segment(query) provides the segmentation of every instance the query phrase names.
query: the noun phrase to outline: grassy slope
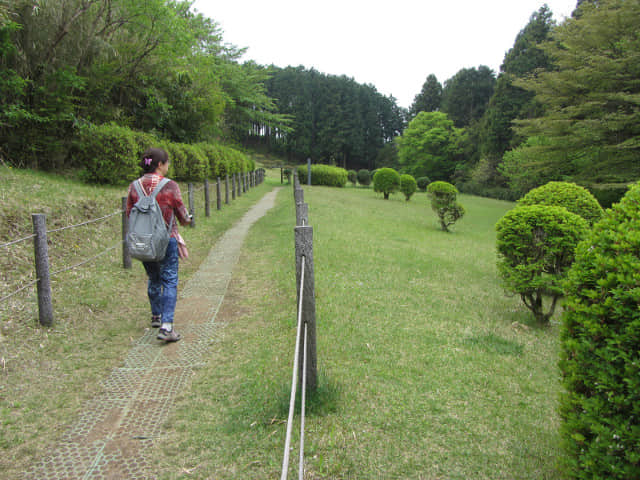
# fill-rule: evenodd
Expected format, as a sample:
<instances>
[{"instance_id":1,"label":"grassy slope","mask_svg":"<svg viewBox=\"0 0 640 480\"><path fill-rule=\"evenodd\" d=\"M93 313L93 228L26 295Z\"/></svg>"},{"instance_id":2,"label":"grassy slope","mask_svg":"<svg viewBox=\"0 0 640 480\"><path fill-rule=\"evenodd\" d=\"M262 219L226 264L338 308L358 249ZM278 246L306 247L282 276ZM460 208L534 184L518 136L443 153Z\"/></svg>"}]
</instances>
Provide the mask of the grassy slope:
<instances>
[{"instance_id":1,"label":"grassy slope","mask_svg":"<svg viewBox=\"0 0 640 480\"><path fill-rule=\"evenodd\" d=\"M468 213L450 235L440 231L423 193L406 203L397 196L386 202L370 190L304 187L315 238L314 252L318 323L318 360L321 384L307 417L306 458L308 478L354 479L521 478L559 478L555 466L559 444L555 409L558 390L557 325L542 329L531 323L529 314L518 299L506 297L496 277L494 224L513 204L474 197L461 197ZM210 365L200 371L191 390L184 393L172 423L157 444L156 459L162 478L276 478L280 472L295 333L295 298L293 252L294 209L291 189L280 192L278 205L253 228L220 317Z\"/></svg>"},{"instance_id":2,"label":"grassy slope","mask_svg":"<svg viewBox=\"0 0 640 480\"><path fill-rule=\"evenodd\" d=\"M136 261L130 271L122 268L121 252L118 248L88 264L52 278L55 324L50 330L37 325L37 300L33 287L0 304L0 454L0 478L19 478L26 465L43 454L60 438L66 427L77 415L84 402L99 391L99 382L107 376L113 367L120 366L133 341L141 336L149 321L148 302L146 298L146 278L141 265ZM31 233L31 213L46 213L48 229L65 227L118 211L127 187L96 187L84 185L64 177L0 167L0 244L27 236ZM181 285L195 271L217 238L246 212L250 206L270 189L271 185L261 185L217 212L213 204L211 218L205 219L203 193L201 189L196 192L197 229L181 228L192 257L180 263ZM121 238L121 218L117 216L106 221L48 235L52 271L70 266L94 255L119 242ZM33 248L31 240L0 250L0 298L33 278ZM187 186L180 185L186 202Z\"/></svg>"}]
</instances>

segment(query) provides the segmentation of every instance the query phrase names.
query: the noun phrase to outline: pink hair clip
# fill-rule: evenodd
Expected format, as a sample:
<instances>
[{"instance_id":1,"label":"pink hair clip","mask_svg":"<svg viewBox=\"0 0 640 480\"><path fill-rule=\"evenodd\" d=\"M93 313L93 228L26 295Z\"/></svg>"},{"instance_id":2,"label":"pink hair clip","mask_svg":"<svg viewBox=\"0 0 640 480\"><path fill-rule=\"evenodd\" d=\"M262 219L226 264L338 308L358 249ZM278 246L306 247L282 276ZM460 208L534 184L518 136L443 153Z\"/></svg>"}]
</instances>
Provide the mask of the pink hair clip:
<instances>
[{"instance_id":1,"label":"pink hair clip","mask_svg":"<svg viewBox=\"0 0 640 480\"><path fill-rule=\"evenodd\" d=\"M144 158L145 164L147 166L151 165L151 164L153 160L153 159L149 157L145 157L147 158Z\"/></svg>"}]
</instances>

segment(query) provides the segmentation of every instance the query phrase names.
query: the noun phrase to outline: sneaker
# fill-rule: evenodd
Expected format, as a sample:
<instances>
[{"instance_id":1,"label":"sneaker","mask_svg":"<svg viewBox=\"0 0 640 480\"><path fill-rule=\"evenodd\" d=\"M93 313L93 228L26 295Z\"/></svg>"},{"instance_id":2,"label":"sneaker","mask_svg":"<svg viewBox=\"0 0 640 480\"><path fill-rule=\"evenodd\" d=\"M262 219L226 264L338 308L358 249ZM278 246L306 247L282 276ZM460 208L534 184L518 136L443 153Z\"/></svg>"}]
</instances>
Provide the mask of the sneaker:
<instances>
[{"instance_id":1,"label":"sneaker","mask_svg":"<svg viewBox=\"0 0 640 480\"><path fill-rule=\"evenodd\" d=\"M182 338L181 335L174 330L168 331L164 329L161 328L158 332L157 339L162 340L166 342L174 342L178 341Z\"/></svg>"},{"instance_id":2,"label":"sneaker","mask_svg":"<svg viewBox=\"0 0 640 480\"><path fill-rule=\"evenodd\" d=\"M153 315L151 321L151 328L157 328L161 327L161 316L157 316Z\"/></svg>"}]
</instances>

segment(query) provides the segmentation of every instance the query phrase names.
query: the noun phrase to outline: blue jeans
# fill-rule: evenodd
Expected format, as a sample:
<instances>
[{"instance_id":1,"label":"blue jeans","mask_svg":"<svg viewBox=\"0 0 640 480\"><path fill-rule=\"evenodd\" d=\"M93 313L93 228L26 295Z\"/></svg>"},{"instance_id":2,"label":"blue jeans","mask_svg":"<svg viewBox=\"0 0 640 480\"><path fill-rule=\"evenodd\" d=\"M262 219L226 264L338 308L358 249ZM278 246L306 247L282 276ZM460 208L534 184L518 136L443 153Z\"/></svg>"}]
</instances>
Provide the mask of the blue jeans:
<instances>
[{"instance_id":1,"label":"blue jeans","mask_svg":"<svg viewBox=\"0 0 640 480\"><path fill-rule=\"evenodd\" d=\"M171 238L167 248L165 258L159 262L142 262L148 276L148 295L151 307L151 311L154 316L161 315L163 323L173 323L175 307L177 300L178 272L179 260L177 239Z\"/></svg>"}]
</instances>

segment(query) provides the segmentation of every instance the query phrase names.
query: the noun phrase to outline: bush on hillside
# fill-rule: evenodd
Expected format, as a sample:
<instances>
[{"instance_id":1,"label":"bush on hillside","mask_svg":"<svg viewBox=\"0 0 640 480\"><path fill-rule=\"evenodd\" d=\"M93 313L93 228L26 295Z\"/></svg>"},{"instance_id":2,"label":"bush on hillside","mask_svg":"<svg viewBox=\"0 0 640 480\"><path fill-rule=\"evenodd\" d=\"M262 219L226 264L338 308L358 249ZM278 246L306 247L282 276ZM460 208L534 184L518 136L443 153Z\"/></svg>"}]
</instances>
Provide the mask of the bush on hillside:
<instances>
[{"instance_id":1,"label":"bush on hillside","mask_svg":"<svg viewBox=\"0 0 640 480\"><path fill-rule=\"evenodd\" d=\"M426 177L419 177L416 181L418 189L423 192L426 192L428 186L431 182L429 178L429 177L424 176Z\"/></svg>"},{"instance_id":2,"label":"bush on hillside","mask_svg":"<svg viewBox=\"0 0 640 480\"><path fill-rule=\"evenodd\" d=\"M525 196L518 200L518 205L524 206L535 205L562 206L571 212L580 216L592 225L596 222L603 216L604 212L602 208L595 197L585 188L572 183L553 181L529 191Z\"/></svg>"},{"instance_id":3,"label":"bush on hillside","mask_svg":"<svg viewBox=\"0 0 640 480\"><path fill-rule=\"evenodd\" d=\"M540 323L547 323L553 314L557 301L562 295L561 284L573 262L576 246L586 233L588 224L582 217L570 212L565 207L538 205L516 207L507 213L496 225L497 236L498 268L506 290L518 294ZM546 312L543 304L544 297L550 298L550 304Z\"/></svg>"},{"instance_id":4,"label":"bush on hillside","mask_svg":"<svg viewBox=\"0 0 640 480\"><path fill-rule=\"evenodd\" d=\"M464 207L457 202L457 197L458 191L454 186L447 182L441 181L436 181L428 185L427 189L427 193L431 203L431 208L438 216L442 230L448 232L451 225L464 216L465 212Z\"/></svg>"},{"instance_id":5,"label":"bush on hillside","mask_svg":"<svg viewBox=\"0 0 640 480\"><path fill-rule=\"evenodd\" d=\"M357 172L354 170L348 170L348 181L352 183L355 186L357 182Z\"/></svg>"},{"instance_id":6,"label":"bush on hillside","mask_svg":"<svg viewBox=\"0 0 640 480\"><path fill-rule=\"evenodd\" d=\"M640 270L640 184L636 184L626 195L593 229L577 249L575 262L569 273L565 285L566 297L561 334L561 355L560 366L566 393L561 397L560 412L563 421L561 432L568 457L566 467L571 478L582 479L602 478L613 479L640 478L640 300L640 289L638 277Z\"/></svg>"},{"instance_id":7,"label":"bush on hillside","mask_svg":"<svg viewBox=\"0 0 640 480\"><path fill-rule=\"evenodd\" d=\"M409 201L412 195L416 192L417 188L417 183L413 176L408 174L404 174L400 176L400 190L405 196L405 200Z\"/></svg>"},{"instance_id":8,"label":"bush on hillside","mask_svg":"<svg viewBox=\"0 0 640 480\"><path fill-rule=\"evenodd\" d=\"M77 163L84 166L81 175L84 181L90 183L119 185L128 183L139 177L140 170L139 165L141 151L138 141L140 137L131 129L113 124L97 125L90 124L80 128L78 138L74 145L74 154Z\"/></svg>"},{"instance_id":9,"label":"bush on hillside","mask_svg":"<svg viewBox=\"0 0 640 480\"><path fill-rule=\"evenodd\" d=\"M390 194L394 193L400 188L400 176L398 172L391 168L382 168L377 170L373 178L374 191L376 192L383 193L384 199L388 199Z\"/></svg>"},{"instance_id":10,"label":"bush on hillside","mask_svg":"<svg viewBox=\"0 0 640 480\"><path fill-rule=\"evenodd\" d=\"M366 169L362 169L357 172L357 179L359 184L363 186L369 186L371 183L371 173Z\"/></svg>"},{"instance_id":11,"label":"bush on hillside","mask_svg":"<svg viewBox=\"0 0 640 480\"><path fill-rule=\"evenodd\" d=\"M338 167L320 164L311 165L311 184L313 185L337 187L343 187L346 185L348 178L347 170ZM297 166L297 173L301 184L306 184L307 182L308 169L307 165Z\"/></svg>"}]
</instances>

